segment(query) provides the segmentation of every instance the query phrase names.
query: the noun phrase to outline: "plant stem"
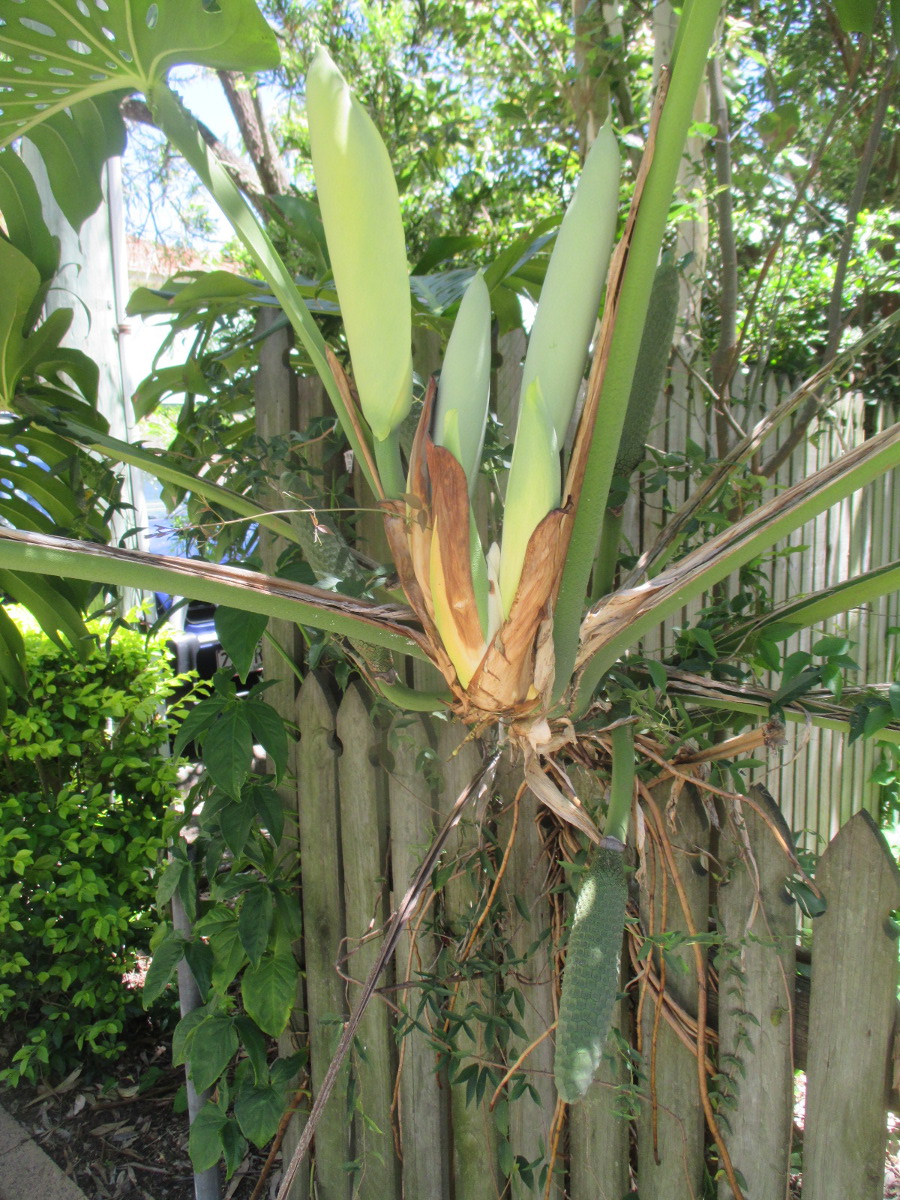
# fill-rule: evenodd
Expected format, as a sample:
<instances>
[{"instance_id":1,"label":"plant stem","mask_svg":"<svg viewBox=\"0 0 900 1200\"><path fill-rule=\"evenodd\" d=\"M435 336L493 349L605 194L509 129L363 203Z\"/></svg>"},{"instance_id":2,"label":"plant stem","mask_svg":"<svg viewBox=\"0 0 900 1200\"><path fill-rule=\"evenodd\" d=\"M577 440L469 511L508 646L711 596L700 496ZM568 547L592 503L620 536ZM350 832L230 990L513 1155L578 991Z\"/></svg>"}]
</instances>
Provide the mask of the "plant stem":
<instances>
[{"instance_id":1,"label":"plant stem","mask_svg":"<svg viewBox=\"0 0 900 1200\"><path fill-rule=\"evenodd\" d=\"M571 678L577 652L580 621L606 507L660 249L686 137L693 118L693 108L720 15L721 0L694 0L686 7L676 43L677 53L668 94L659 122L652 162L648 173L629 251L598 411L602 416L602 436L593 436L556 609L554 635L556 661L556 700L561 696Z\"/></svg>"},{"instance_id":2,"label":"plant stem","mask_svg":"<svg viewBox=\"0 0 900 1200\"><path fill-rule=\"evenodd\" d=\"M389 499L399 498L407 491L406 472L404 471L401 457L399 436L396 431L384 440L374 439L374 456L385 497Z\"/></svg>"},{"instance_id":3,"label":"plant stem","mask_svg":"<svg viewBox=\"0 0 900 1200\"><path fill-rule=\"evenodd\" d=\"M622 843L626 843L633 798L635 774L634 743L634 726L631 722L614 727L610 732L612 756L612 771L609 803L603 832L605 837L615 838Z\"/></svg>"},{"instance_id":4,"label":"plant stem","mask_svg":"<svg viewBox=\"0 0 900 1200\"><path fill-rule=\"evenodd\" d=\"M600 538L600 542L592 577L591 600L594 604L613 590L618 562L618 557L624 513L621 507L616 509L608 508L605 513Z\"/></svg>"}]
</instances>

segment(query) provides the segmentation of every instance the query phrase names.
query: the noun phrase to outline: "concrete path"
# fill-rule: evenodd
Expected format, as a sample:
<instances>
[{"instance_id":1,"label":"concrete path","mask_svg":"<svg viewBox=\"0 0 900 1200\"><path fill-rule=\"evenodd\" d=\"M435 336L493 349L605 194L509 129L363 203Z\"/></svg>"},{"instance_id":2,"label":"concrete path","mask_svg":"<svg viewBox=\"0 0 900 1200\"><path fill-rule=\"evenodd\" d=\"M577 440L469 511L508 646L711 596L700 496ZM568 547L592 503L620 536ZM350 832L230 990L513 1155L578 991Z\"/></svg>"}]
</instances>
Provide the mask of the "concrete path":
<instances>
[{"instance_id":1,"label":"concrete path","mask_svg":"<svg viewBox=\"0 0 900 1200\"><path fill-rule=\"evenodd\" d=\"M0 1200L86 1200L85 1194L40 1148L24 1128L0 1107Z\"/></svg>"}]
</instances>

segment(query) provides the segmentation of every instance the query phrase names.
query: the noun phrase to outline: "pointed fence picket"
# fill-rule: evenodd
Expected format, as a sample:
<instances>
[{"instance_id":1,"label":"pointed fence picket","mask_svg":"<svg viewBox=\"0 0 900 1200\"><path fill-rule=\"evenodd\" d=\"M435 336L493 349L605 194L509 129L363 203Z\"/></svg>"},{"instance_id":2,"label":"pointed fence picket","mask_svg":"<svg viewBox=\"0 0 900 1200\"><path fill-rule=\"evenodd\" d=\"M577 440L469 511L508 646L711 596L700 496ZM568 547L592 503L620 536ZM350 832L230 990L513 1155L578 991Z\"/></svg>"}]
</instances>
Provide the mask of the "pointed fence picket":
<instances>
[{"instance_id":1,"label":"pointed fence picket","mask_svg":"<svg viewBox=\"0 0 900 1200\"><path fill-rule=\"evenodd\" d=\"M597 1084L577 1107L557 1108L552 1078L552 1033L565 935L559 841L528 791L518 795L516 767L505 768L483 813L468 812L444 853L439 890L426 896L387 973L315 1136L312 1159L290 1199L495 1200L539 1196L559 1200L618 1200L636 1185L648 1196L700 1196L706 1172L722 1166L703 1119L702 1091L713 1092L720 1136L750 1200L784 1194L792 1149L793 1066L809 1063L809 1121L803 1147L804 1174L813 1197L876 1195L883 1156L897 965L887 917L900 904L896 869L868 818L850 814L878 802L866 781L874 760L870 744L847 748L840 736L823 731L806 744L801 728L767 778L779 804L759 792L737 811L715 813L688 788L675 797L653 788L662 826L647 807L641 833L641 870L635 879L617 1019L622 1041L643 1052L626 1059L610 1040ZM284 794L290 843L299 848L302 987L296 1019L280 1050L308 1049L308 1092L316 1095L361 979L378 950L379 932L439 823L480 763L481 749L458 724L431 718L376 714L358 685L341 696L326 675L305 672L301 686L275 649L266 649L265 674L278 679L278 707L299 730ZM769 564L774 597L783 600L900 555L900 510L896 473L790 540L805 549ZM795 869L786 857L787 830L805 828L829 842L820 880L830 908L814 927L812 996L793 966L796 913L783 887ZM689 370L675 364L649 440L662 452L675 453L690 439L704 455L714 436L707 399ZM278 437L321 409L314 391L284 394L285 349L274 344L257 389L261 437ZM867 681L893 677L890 625L900 624L900 601L895 597L845 623ZM864 435L861 399L851 395L836 405L817 445L798 447L777 478L792 483ZM642 938L688 927L718 930L722 943L700 957L710 999L705 1085L697 1069L699 975L693 944L638 953ZM665 507L680 504L690 487L671 470L662 491L645 491L625 525L635 554L651 544ZM507 434L514 420L521 341L501 340L496 383ZM787 394L787 387L771 379L746 398L748 426ZM647 637L648 651L669 648L695 604ZM274 623L271 630L299 668L304 650L294 630ZM359 526L371 546L380 535L377 514L362 514ZM843 1103L848 1136L829 1136ZM491 958L468 943L475 924ZM299 1110L288 1138L298 1137L308 1106ZM790 648L808 648L817 634L799 636ZM271 565L279 548L267 542L262 551ZM719 1200L733 1193L720 1172ZM840 1080L822 1064L841 1061ZM603 784L584 778L586 796Z\"/></svg>"},{"instance_id":2,"label":"pointed fence picket","mask_svg":"<svg viewBox=\"0 0 900 1200\"><path fill-rule=\"evenodd\" d=\"M697 1062L698 966L692 942L667 947L658 935L650 954L625 956L619 1023L627 1041L640 1032L641 1058L625 1060L610 1040L598 1081L581 1104L557 1112L552 1073L552 1024L556 1011L561 930L553 903L560 879L548 824L528 791L518 795L516 768L504 769L482 819L496 836L487 837L470 809L441 865L449 871L422 906L373 1003L341 1085L315 1137L309 1193L326 1198L376 1194L380 1200L523 1197L620 1200L635 1183L649 1196L698 1197L719 1162L703 1117ZM798 1012L807 995L793 965L798 914L784 886L794 874L785 820L770 795L757 788L743 801L713 811L688 785L677 796L661 784L644 803L642 868L633 886L632 946L665 932L719 930L715 946L700 956L710 995L706 1081L723 1139L749 1200L782 1194L798 1148L812 1197L876 1197L883 1168L897 982L897 946L889 914L900 905L900 875L869 814L861 811L842 828L823 857L817 880L829 907L813 924L812 977L808 1034ZM313 1095L337 1040L337 1026L379 944L379 928L425 850L433 829L481 761L478 747L456 723L397 716L388 729L374 722L363 692L354 687L338 698L325 678L310 673L298 693L298 804L304 927L302 954ZM470 931L482 919L498 969L465 969ZM801 1143L792 1125L794 1069L806 1065L809 1081L806 1134ZM433 1002L437 993L453 1031L450 1057ZM468 1067L493 1072L478 1095L466 1083ZM441 944L453 947L442 976L434 974ZM507 1012L517 1018L502 1037L496 1034ZM734 1194L720 1174L719 1200ZM383 803L378 779L388 780L388 803Z\"/></svg>"}]
</instances>

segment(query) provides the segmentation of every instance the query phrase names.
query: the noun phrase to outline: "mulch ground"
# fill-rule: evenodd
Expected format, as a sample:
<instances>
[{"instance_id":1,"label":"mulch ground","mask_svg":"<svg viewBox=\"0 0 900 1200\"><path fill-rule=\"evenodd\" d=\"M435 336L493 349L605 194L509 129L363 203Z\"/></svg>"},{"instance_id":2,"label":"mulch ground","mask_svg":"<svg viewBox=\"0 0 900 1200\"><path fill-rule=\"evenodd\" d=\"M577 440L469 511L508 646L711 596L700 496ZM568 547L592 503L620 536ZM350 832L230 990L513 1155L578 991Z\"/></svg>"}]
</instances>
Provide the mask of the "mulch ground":
<instances>
[{"instance_id":1,"label":"mulch ground","mask_svg":"<svg viewBox=\"0 0 900 1200\"><path fill-rule=\"evenodd\" d=\"M55 1088L21 1086L0 1091L0 1104L25 1127L45 1153L81 1188L89 1200L194 1200L193 1177L188 1151L188 1120L186 1112L175 1112L175 1099L184 1082L183 1070L170 1067L170 1048L165 1040L142 1034L122 1059L104 1069L104 1078L85 1084L77 1073ZM264 1156L252 1149L230 1181L221 1184L222 1200L249 1200L263 1167ZM280 1174L277 1164L260 1196L270 1200L276 1195Z\"/></svg>"}]
</instances>

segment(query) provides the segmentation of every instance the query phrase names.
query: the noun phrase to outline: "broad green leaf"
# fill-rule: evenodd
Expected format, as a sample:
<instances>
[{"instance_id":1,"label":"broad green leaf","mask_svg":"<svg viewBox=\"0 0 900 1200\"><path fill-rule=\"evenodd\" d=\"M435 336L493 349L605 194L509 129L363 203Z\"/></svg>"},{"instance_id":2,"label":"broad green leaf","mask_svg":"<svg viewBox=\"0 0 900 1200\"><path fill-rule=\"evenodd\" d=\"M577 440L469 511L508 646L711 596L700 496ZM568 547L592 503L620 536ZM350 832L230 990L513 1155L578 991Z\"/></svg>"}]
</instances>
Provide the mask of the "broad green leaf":
<instances>
[{"instance_id":1,"label":"broad green leaf","mask_svg":"<svg viewBox=\"0 0 900 1200\"><path fill-rule=\"evenodd\" d=\"M77 543L66 539L7 530L0 526L0 569L5 576L17 571L31 578L35 575L57 575L65 578L144 588L240 607L249 612L260 612L423 659L428 656L401 621L412 616L404 610L386 612L383 606L256 573L220 565L184 560L163 560L158 556L90 543Z\"/></svg>"},{"instance_id":2,"label":"broad green leaf","mask_svg":"<svg viewBox=\"0 0 900 1200\"><path fill-rule=\"evenodd\" d=\"M239 801L233 801L223 806L219 813L219 827L223 838L231 853L236 856L242 855L255 817L255 808L243 798Z\"/></svg>"},{"instance_id":3,"label":"broad green leaf","mask_svg":"<svg viewBox=\"0 0 900 1200\"><path fill-rule=\"evenodd\" d=\"M157 884L156 899L157 907L162 908L168 904L177 890L181 874L186 870L190 869L187 861L182 858L174 858L167 865Z\"/></svg>"},{"instance_id":4,"label":"broad green leaf","mask_svg":"<svg viewBox=\"0 0 900 1200\"><path fill-rule=\"evenodd\" d=\"M874 23L878 5L876 0L834 0L834 6L842 29L847 33L856 32L870 34L874 31Z\"/></svg>"},{"instance_id":5,"label":"broad green leaf","mask_svg":"<svg viewBox=\"0 0 900 1200\"><path fill-rule=\"evenodd\" d=\"M8 147L0 153L0 207L9 241L34 265L43 281L49 281L56 273L59 263L59 240L51 234L43 218L41 200L31 173L21 157Z\"/></svg>"},{"instance_id":6,"label":"broad green leaf","mask_svg":"<svg viewBox=\"0 0 900 1200\"><path fill-rule=\"evenodd\" d=\"M247 702L246 712L255 742L261 745L272 760L277 781L281 779L287 767L288 741L284 721L274 708L260 699L252 699Z\"/></svg>"},{"instance_id":7,"label":"broad green leaf","mask_svg":"<svg viewBox=\"0 0 900 1200\"><path fill-rule=\"evenodd\" d=\"M153 956L145 979L142 998L144 1007L148 1007L162 994L169 982L173 972L184 953L184 939L175 929L169 929Z\"/></svg>"},{"instance_id":8,"label":"broad green leaf","mask_svg":"<svg viewBox=\"0 0 900 1200\"><path fill-rule=\"evenodd\" d=\"M269 1078L266 1041L263 1035L250 1018L238 1015L235 1019L235 1026L254 1073L254 1079L257 1086L262 1086Z\"/></svg>"},{"instance_id":9,"label":"broad green leaf","mask_svg":"<svg viewBox=\"0 0 900 1200\"><path fill-rule=\"evenodd\" d=\"M69 110L55 111L39 124L29 128L28 137L41 155L54 198L68 221L76 231L99 207L103 201L102 168L107 159L124 153L126 141L125 127L119 111L119 102L126 92L98 96L78 102Z\"/></svg>"},{"instance_id":10,"label":"broad green leaf","mask_svg":"<svg viewBox=\"0 0 900 1200\"><path fill-rule=\"evenodd\" d=\"M192 1011L180 1020L174 1031L172 1039L172 1061L174 1066L182 1065L186 1060L194 1033L199 1026L210 1017L210 1013L206 1005Z\"/></svg>"},{"instance_id":11,"label":"broad green leaf","mask_svg":"<svg viewBox=\"0 0 900 1200\"><path fill-rule=\"evenodd\" d=\"M261 825L268 833L276 845L280 844L284 829L284 807L278 794L273 788L263 784L250 786L248 798L255 807L257 817Z\"/></svg>"},{"instance_id":12,"label":"broad green leaf","mask_svg":"<svg viewBox=\"0 0 900 1200\"><path fill-rule=\"evenodd\" d=\"M0 603L0 678L20 694L27 692L28 682L24 666L25 652L24 642L21 632L6 611L4 606Z\"/></svg>"},{"instance_id":13,"label":"broad green leaf","mask_svg":"<svg viewBox=\"0 0 900 1200\"><path fill-rule=\"evenodd\" d=\"M222 1133L228 1122L227 1116L217 1104L209 1101L199 1111L190 1127L189 1144L189 1152L194 1170L199 1173L207 1170L217 1163L223 1152Z\"/></svg>"},{"instance_id":14,"label":"broad green leaf","mask_svg":"<svg viewBox=\"0 0 900 1200\"><path fill-rule=\"evenodd\" d=\"M25 372L39 363L42 356L57 348L71 321L71 310L59 309L29 336L29 320L36 300L43 292L43 282L37 268L23 253L10 243L0 239L0 276L4 280L0 292L0 403L7 409L14 408L13 398L16 385Z\"/></svg>"},{"instance_id":15,"label":"broad green leaf","mask_svg":"<svg viewBox=\"0 0 900 1200\"><path fill-rule=\"evenodd\" d=\"M251 669L256 649L268 623L268 617L263 614L251 614L226 606L218 606L215 615L215 628L224 651L234 666L236 672L242 681L246 681Z\"/></svg>"},{"instance_id":16,"label":"broad green leaf","mask_svg":"<svg viewBox=\"0 0 900 1200\"><path fill-rule=\"evenodd\" d=\"M212 982L211 975L214 963L213 951L208 944L197 938L185 944L184 956L193 975L201 996L205 998L209 992Z\"/></svg>"},{"instance_id":17,"label":"broad green leaf","mask_svg":"<svg viewBox=\"0 0 900 1200\"><path fill-rule=\"evenodd\" d=\"M237 1122L230 1119L221 1130L222 1147L226 1170L226 1179L230 1179L243 1161L247 1150L247 1142L241 1134Z\"/></svg>"},{"instance_id":18,"label":"broad green leaf","mask_svg":"<svg viewBox=\"0 0 900 1200\"><path fill-rule=\"evenodd\" d=\"M222 925L209 939L214 955L214 964L212 974L212 983L217 992L222 993L228 988L246 962L246 955L240 941L236 917L227 925Z\"/></svg>"},{"instance_id":19,"label":"broad green leaf","mask_svg":"<svg viewBox=\"0 0 900 1200\"><path fill-rule=\"evenodd\" d=\"M239 936L252 968L257 968L268 944L269 932L271 928L274 910L272 894L269 888L262 883L248 891L244 897L238 921Z\"/></svg>"},{"instance_id":20,"label":"broad green leaf","mask_svg":"<svg viewBox=\"0 0 900 1200\"><path fill-rule=\"evenodd\" d=\"M250 1086L241 1088L235 1100L234 1112L242 1133L248 1140L261 1149L270 1141L277 1131L284 1108L284 1098L280 1091L271 1086Z\"/></svg>"},{"instance_id":21,"label":"broad green leaf","mask_svg":"<svg viewBox=\"0 0 900 1200\"><path fill-rule=\"evenodd\" d=\"M163 80L170 68L183 63L248 72L271 69L279 64L277 40L253 0L220 0L212 7L195 0L56 0L0 0L0 51L8 59L0 64L0 88L4 89L0 117L0 144L7 144L84 100L130 91L144 91Z\"/></svg>"},{"instance_id":22,"label":"broad green leaf","mask_svg":"<svg viewBox=\"0 0 900 1200\"><path fill-rule=\"evenodd\" d=\"M242 784L250 769L252 754L252 734L242 703L236 702L229 705L219 718L203 735L203 753L204 763L214 783L234 799L239 800Z\"/></svg>"},{"instance_id":23,"label":"broad green leaf","mask_svg":"<svg viewBox=\"0 0 900 1200\"><path fill-rule=\"evenodd\" d=\"M22 575L6 570L0 570L0 592L4 592L29 610L50 638L61 645L59 634L63 633L73 649L80 654L85 653L88 642L88 631L78 611L65 594L65 585L62 579L55 579L33 574Z\"/></svg>"},{"instance_id":24,"label":"broad green leaf","mask_svg":"<svg viewBox=\"0 0 900 1200\"><path fill-rule=\"evenodd\" d=\"M231 1019L223 1015L215 1015L200 1023L194 1031L188 1050L191 1078L198 1091L202 1092L212 1085L227 1067L238 1048L238 1036Z\"/></svg>"},{"instance_id":25,"label":"broad green leaf","mask_svg":"<svg viewBox=\"0 0 900 1200\"><path fill-rule=\"evenodd\" d=\"M257 968L248 968L242 979L242 995L246 1011L263 1031L273 1037L281 1034L286 1026L295 1002L298 967L292 956L288 954L264 955Z\"/></svg>"}]
</instances>

